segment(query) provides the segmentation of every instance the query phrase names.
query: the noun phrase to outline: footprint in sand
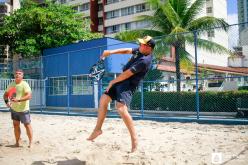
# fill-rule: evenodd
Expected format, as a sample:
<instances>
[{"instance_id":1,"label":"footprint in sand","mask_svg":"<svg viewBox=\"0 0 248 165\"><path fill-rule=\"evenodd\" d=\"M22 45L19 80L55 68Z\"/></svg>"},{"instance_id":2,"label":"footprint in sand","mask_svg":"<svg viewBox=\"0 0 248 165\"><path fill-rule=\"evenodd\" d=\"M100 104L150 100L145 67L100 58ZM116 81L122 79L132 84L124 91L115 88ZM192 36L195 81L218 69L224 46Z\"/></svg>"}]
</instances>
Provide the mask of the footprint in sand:
<instances>
[{"instance_id":1,"label":"footprint in sand","mask_svg":"<svg viewBox=\"0 0 248 165\"><path fill-rule=\"evenodd\" d=\"M77 133L88 132L87 130L80 130L78 131L77 132Z\"/></svg>"},{"instance_id":2,"label":"footprint in sand","mask_svg":"<svg viewBox=\"0 0 248 165\"><path fill-rule=\"evenodd\" d=\"M120 148L120 145L119 145L115 143L116 144L111 145L111 148L114 150L120 150L121 146Z\"/></svg>"},{"instance_id":3,"label":"footprint in sand","mask_svg":"<svg viewBox=\"0 0 248 165\"><path fill-rule=\"evenodd\" d=\"M105 143L101 143L97 142L99 143L95 143L96 146L101 149L102 148L107 145Z\"/></svg>"},{"instance_id":4,"label":"footprint in sand","mask_svg":"<svg viewBox=\"0 0 248 165\"><path fill-rule=\"evenodd\" d=\"M76 137L70 137L72 138L68 138L68 140L76 140Z\"/></svg>"},{"instance_id":5,"label":"footprint in sand","mask_svg":"<svg viewBox=\"0 0 248 165\"><path fill-rule=\"evenodd\" d=\"M77 149L72 152L74 153L80 153L82 151L79 149Z\"/></svg>"},{"instance_id":6,"label":"footprint in sand","mask_svg":"<svg viewBox=\"0 0 248 165\"><path fill-rule=\"evenodd\" d=\"M114 127L110 127L108 128L106 129L108 130L114 130Z\"/></svg>"}]
</instances>

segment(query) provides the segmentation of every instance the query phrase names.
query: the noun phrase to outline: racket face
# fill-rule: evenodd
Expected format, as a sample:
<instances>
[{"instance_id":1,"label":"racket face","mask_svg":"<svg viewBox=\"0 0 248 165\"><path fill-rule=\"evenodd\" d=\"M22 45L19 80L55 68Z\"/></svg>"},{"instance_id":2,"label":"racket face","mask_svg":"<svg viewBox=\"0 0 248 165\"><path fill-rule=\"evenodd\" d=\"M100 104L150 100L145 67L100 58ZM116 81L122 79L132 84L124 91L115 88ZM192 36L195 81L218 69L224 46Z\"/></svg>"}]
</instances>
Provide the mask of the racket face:
<instances>
[{"instance_id":1,"label":"racket face","mask_svg":"<svg viewBox=\"0 0 248 165\"><path fill-rule=\"evenodd\" d=\"M104 60L101 60L99 61L91 67L89 76L92 81L97 81L101 80L105 72Z\"/></svg>"},{"instance_id":2,"label":"racket face","mask_svg":"<svg viewBox=\"0 0 248 165\"><path fill-rule=\"evenodd\" d=\"M15 98L16 96L16 88L15 87L11 87L8 91L7 93L7 97L11 99L11 98Z\"/></svg>"}]
</instances>

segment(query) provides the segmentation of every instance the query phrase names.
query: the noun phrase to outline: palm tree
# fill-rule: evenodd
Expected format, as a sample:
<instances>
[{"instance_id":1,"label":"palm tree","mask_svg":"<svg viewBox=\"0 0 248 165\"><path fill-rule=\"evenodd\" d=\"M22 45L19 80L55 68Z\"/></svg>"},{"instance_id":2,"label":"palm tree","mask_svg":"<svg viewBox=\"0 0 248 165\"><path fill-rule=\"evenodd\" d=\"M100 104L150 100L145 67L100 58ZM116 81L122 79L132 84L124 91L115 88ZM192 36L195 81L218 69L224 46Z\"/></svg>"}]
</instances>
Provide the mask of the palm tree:
<instances>
[{"instance_id":1,"label":"palm tree","mask_svg":"<svg viewBox=\"0 0 248 165\"><path fill-rule=\"evenodd\" d=\"M146 0L155 10L153 15L145 15L138 17L138 20L146 20L150 21L152 25L152 29L147 29L137 30L122 32L116 35L116 38L126 41L132 41L141 36L146 35L150 35L156 37L160 36L157 42L156 47L154 51L155 56L159 59L164 53L168 49L168 45L174 46L176 50L175 61L176 69L177 87L177 91L180 91L180 65L184 68L193 64L190 58L191 56L185 49L185 45L194 45L194 35L203 35L217 27L217 30L222 30L227 31L228 24L222 19L209 16L198 17L206 1L207 0L195 0L192 4L192 0ZM197 38L198 47L209 52L222 54L225 53L230 53L226 48L214 42L205 39Z\"/></svg>"}]
</instances>

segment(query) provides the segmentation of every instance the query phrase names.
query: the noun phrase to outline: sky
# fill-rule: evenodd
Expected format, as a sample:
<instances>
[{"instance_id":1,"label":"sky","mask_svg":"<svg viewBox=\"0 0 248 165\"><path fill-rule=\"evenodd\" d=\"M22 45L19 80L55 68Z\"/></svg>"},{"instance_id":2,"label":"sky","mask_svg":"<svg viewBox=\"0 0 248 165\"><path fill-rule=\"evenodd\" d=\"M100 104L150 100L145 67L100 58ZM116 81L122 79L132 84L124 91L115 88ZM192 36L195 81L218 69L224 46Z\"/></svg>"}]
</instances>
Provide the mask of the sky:
<instances>
[{"instance_id":1,"label":"sky","mask_svg":"<svg viewBox=\"0 0 248 165\"><path fill-rule=\"evenodd\" d=\"M233 14L237 13L237 0L227 0L228 10L228 14Z\"/></svg>"},{"instance_id":2,"label":"sky","mask_svg":"<svg viewBox=\"0 0 248 165\"><path fill-rule=\"evenodd\" d=\"M227 4L228 18L228 23L231 24L237 24L238 22L238 20L237 9L238 11L237 6L237 0L227 0Z\"/></svg>"},{"instance_id":3,"label":"sky","mask_svg":"<svg viewBox=\"0 0 248 165\"><path fill-rule=\"evenodd\" d=\"M238 23L237 4L237 0L227 0L227 5L228 19L228 23L231 24L236 24ZM232 48L233 46L237 46L239 38L238 26L234 26L230 27L228 31L229 39L229 48Z\"/></svg>"}]
</instances>

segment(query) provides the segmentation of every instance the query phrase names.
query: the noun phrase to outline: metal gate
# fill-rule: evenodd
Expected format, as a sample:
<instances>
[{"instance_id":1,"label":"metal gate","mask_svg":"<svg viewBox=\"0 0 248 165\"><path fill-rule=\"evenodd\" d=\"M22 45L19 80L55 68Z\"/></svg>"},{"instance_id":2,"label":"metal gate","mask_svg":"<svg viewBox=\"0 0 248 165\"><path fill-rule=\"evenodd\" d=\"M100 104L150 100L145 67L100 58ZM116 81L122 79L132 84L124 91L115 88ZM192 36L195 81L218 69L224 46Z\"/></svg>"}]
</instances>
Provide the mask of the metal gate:
<instances>
[{"instance_id":1,"label":"metal gate","mask_svg":"<svg viewBox=\"0 0 248 165\"><path fill-rule=\"evenodd\" d=\"M44 108L46 104L45 89L45 80L33 79L25 79L25 80L30 86L32 90L32 98L30 101L30 106L31 110L39 109ZM0 79L0 97L2 98L3 95L9 84L15 80L13 79ZM0 108L3 109L7 109L7 108L5 104L3 99L0 99Z\"/></svg>"}]
</instances>

